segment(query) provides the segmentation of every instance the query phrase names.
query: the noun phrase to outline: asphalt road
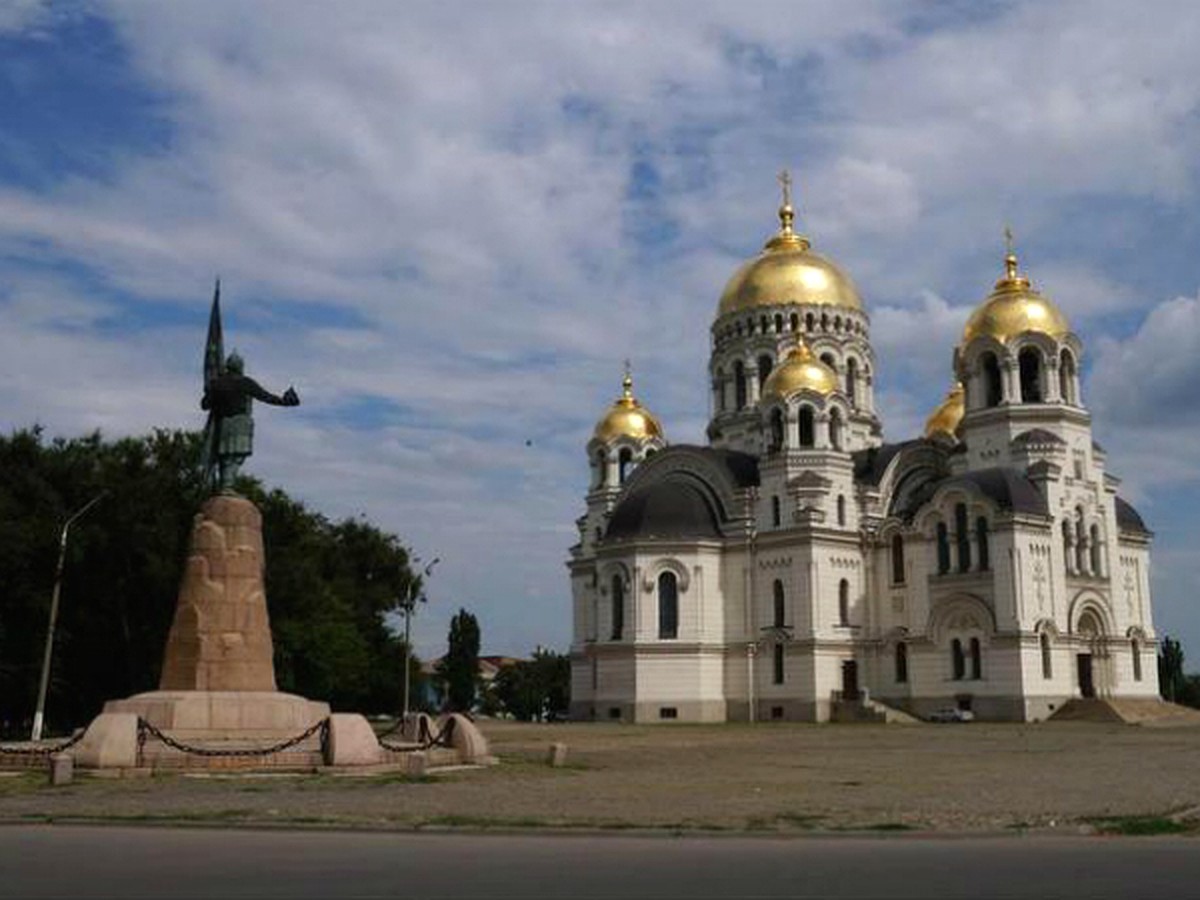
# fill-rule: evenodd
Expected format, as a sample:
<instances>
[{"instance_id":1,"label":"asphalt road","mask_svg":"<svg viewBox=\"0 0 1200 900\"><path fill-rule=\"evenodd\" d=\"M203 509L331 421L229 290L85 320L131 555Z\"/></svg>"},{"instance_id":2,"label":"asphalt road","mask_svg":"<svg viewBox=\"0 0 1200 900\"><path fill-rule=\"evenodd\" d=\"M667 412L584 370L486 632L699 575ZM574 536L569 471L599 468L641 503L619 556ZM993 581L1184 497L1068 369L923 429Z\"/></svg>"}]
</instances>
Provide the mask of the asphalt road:
<instances>
[{"instance_id":1,"label":"asphalt road","mask_svg":"<svg viewBox=\"0 0 1200 900\"><path fill-rule=\"evenodd\" d=\"M709 838L470 835L60 826L0 826L0 897L220 897L321 897L590 898L874 897L1007 898L1192 896L1200 891L1200 841L1188 839L1015 837L991 838Z\"/></svg>"}]
</instances>

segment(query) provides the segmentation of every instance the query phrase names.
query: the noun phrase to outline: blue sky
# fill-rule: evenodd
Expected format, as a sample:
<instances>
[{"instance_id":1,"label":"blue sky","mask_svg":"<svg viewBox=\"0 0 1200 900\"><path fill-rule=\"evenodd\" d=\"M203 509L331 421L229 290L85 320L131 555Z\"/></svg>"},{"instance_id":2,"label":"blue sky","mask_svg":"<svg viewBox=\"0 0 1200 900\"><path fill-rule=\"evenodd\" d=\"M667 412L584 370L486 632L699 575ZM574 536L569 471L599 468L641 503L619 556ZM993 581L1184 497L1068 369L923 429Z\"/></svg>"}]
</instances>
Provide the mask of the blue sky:
<instances>
[{"instance_id":1,"label":"blue sky","mask_svg":"<svg viewBox=\"0 0 1200 900\"><path fill-rule=\"evenodd\" d=\"M778 168L793 169L803 231L853 275L868 304L879 362L878 396L889 440L912 436L949 386L951 353L967 315L999 274L1004 224L1014 226L1025 269L1061 306L1086 343L1085 394L1112 469L1154 530L1156 623L1200 660L1200 560L1192 547L1200 516L1200 218L1195 214L1200 136L1200 9L1193 3L595 3L70 3L0 0L0 428L42 423L54 434L141 433L153 427L200 427L198 371L213 276L223 276L227 337L269 388L295 384L305 404L298 411L263 411L253 472L334 516L363 514L399 535L424 557L441 556L416 633L421 652L440 653L449 616L462 605L479 614L488 651L525 653L538 644L566 648L570 597L564 565L588 476L583 448L596 419L618 391L622 359L633 358L638 392L677 442L701 442L706 419L708 331L724 281L774 228Z\"/></svg>"}]
</instances>

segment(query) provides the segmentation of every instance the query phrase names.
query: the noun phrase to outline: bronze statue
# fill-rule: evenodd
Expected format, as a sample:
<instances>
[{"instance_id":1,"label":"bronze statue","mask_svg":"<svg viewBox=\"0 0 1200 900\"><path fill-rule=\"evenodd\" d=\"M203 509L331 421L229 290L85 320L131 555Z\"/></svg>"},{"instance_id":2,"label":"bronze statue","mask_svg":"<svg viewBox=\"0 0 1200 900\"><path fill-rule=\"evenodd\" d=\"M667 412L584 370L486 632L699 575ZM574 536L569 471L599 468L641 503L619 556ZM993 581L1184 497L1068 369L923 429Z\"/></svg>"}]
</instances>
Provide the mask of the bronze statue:
<instances>
[{"instance_id":1,"label":"bronze statue","mask_svg":"<svg viewBox=\"0 0 1200 900\"><path fill-rule=\"evenodd\" d=\"M202 444L202 464L205 480L212 485L214 492L232 492L232 484L244 462L253 453L253 433L252 400L279 406L298 406L300 401L294 389L290 386L281 397L271 393L245 374L243 360L235 351L224 357L223 332L219 306L220 284L218 279L214 295L205 354L204 373L205 388L201 407L209 413Z\"/></svg>"}]
</instances>

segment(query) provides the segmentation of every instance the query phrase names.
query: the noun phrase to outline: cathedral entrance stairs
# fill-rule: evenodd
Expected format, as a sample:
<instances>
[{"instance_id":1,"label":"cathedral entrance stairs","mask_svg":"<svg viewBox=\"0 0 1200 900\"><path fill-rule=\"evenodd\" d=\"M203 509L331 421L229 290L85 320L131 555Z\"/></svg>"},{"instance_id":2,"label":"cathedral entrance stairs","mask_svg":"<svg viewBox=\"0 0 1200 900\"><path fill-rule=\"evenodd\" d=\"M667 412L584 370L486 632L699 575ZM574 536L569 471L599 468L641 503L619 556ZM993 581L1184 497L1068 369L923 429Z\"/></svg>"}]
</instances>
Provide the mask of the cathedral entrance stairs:
<instances>
[{"instance_id":1,"label":"cathedral entrance stairs","mask_svg":"<svg viewBox=\"0 0 1200 900\"><path fill-rule=\"evenodd\" d=\"M865 692L860 692L855 699L845 699L840 692L835 692L832 704L830 721L838 723L864 723L868 724L899 723L919 723L919 719L896 708L869 697Z\"/></svg>"}]
</instances>

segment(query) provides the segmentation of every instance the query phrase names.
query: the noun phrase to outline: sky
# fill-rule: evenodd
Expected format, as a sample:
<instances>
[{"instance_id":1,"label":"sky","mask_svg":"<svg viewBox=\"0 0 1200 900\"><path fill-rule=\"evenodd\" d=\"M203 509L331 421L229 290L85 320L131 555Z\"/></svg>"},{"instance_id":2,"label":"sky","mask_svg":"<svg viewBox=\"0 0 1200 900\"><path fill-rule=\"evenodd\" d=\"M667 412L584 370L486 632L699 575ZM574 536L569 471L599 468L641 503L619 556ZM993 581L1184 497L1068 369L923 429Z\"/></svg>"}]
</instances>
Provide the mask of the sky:
<instances>
[{"instance_id":1,"label":"sky","mask_svg":"<svg viewBox=\"0 0 1200 900\"><path fill-rule=\"evenodd\" d=\"M1193 2L656 2L80 2L0 1L0 430L42 425L54 436L141 434L158 427L199 429L203 343L214 278L221 276L226 341L269 390L297 387L299 409L260 408L252 473L334 518L362 516L398 535L424 562L439 557L414 626L418 653L440 655L449 619L461 606L479 616L485 652L526 654L539 645L565 651L570 640L570 592L565 562L589 478L585 446L598 417L619 393L623 359L632 359L637 395L661 418L670 442L701 443L708 416L708 334L725 280L775 230L779 169L792 170L800 230L852 275L866 301L878 358L877 401L889 441L912 437L951 384L951 355L967 316L1001 273L1004 226L1012 225L1024 271L1063 309L1085 344L1084 395L1110 467L1153 531L1155 624L1200 662L1200 556L1194 550L1200 510L1200 6Z\"/></svg>"}]
</instances>

